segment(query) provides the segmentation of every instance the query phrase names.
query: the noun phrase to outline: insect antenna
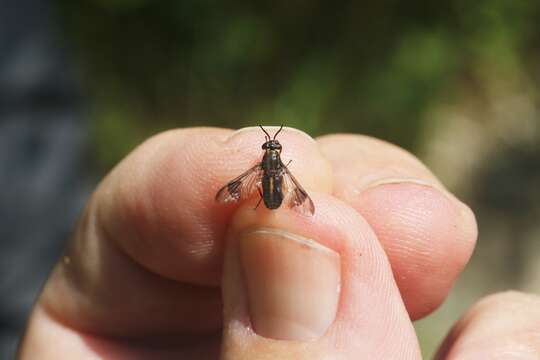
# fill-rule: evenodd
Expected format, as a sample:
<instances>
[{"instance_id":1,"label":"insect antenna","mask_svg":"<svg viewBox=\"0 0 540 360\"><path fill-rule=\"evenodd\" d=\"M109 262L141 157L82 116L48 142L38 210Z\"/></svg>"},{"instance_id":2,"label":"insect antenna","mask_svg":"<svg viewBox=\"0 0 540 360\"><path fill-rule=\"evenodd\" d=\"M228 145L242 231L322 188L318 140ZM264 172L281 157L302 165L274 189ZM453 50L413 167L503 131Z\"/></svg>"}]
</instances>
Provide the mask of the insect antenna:
<instances>
[{"instance_id":1,"label":"insect antenna","mask_svg":"<svg viewBox=\"0 0 540 360\"><path fill-rule=\"evenodd\" d=\"M267 131L261 126L263 125L259 125L259 126L265 134L265 138L266 138L268 142L271 138Z\"/></svg>"},{"instance_id":2,"label":"insect antenna","mask_svg":"<svg viewBox=\"0 0 540 360\"><path fill-rule=\"evenodd\" d=\"M273 138L273 140L275 140L278 134L282 131L283 127L283 123L275 134Z\"/></svg>"}]
</instances>

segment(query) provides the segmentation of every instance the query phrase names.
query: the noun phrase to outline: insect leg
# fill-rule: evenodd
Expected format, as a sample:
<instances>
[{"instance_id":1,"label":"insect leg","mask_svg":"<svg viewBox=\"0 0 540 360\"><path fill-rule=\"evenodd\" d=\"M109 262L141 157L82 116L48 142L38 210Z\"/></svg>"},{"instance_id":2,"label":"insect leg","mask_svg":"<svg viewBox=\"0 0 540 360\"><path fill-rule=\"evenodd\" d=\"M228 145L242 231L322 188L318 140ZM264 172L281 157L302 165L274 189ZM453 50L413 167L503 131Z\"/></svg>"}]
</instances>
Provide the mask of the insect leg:
<instances>
[{"instance_id":1,"label":"insect leg","mask_svg":"<svg viewBox=\"0 0 540 360\"><path fill-rule=\"evenodd\" d=\"M260 187L257 187L260 197L260 198L257 204L254 209L255 210L257 209L263 199L263 195L261 191Z\"/></svg>"}]
</instances>

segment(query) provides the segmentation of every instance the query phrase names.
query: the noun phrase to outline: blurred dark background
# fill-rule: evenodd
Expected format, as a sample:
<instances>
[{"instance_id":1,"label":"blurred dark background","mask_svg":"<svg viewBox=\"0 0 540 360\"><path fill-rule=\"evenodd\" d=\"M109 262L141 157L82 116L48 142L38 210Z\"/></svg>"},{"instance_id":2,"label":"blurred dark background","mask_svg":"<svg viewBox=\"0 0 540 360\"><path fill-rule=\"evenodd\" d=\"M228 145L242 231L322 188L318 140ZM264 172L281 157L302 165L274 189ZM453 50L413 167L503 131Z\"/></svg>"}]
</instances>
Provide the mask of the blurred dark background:
<instances>
[{"instance_id":1,"label":"blurred dark background","mask_svg":"<svg viewBox=\"0 0 540 360\"><path fill-rule=\"evenodd\" d=\"M4 190L0 195L0 358L11 358L30 306L69 234L73 222L94 184L121 158L143 139L166 128L192 126L220 126L236 128L260 123L298 127L314 136L332 132L355 132L377 136L407 148L427 163L446 185L475 209L480 227L480 241L476 253L445 305L429 318L416 323L425 355L430 355L457 316L484 294L508 288L540 292L540 2L533 0L513 1L495 0L431 2L426 0L361 2L288 1L254 2L115 0L0 0L0 184Z\"/></svg>"}]
</instances>

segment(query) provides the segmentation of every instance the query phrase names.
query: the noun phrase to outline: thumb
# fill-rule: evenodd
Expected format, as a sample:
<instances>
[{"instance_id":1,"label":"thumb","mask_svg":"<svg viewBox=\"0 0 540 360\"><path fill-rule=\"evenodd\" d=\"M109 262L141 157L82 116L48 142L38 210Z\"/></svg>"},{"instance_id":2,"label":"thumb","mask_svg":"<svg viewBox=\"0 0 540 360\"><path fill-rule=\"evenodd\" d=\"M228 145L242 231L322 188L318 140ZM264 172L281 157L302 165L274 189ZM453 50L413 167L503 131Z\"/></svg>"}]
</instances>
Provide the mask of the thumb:
<instances>
[{"instance_id":1,"label":"thumb","mask_svg":"<svg viewBox=\"0 0 540 360\"><path fill-rule=\"evenodd\" d=\"M313 194L317 210L313 217L306 217L292 210L282 208L277 211L270 211L261 207L256 212L250 203L237 210L228 233L223 278L224 320L222 359L356 359L360 358L379 359L421 359L420 352L413 328L394 281L388 260L369 225L352 209L330 196Z\"/></svg>"}]
</instances>

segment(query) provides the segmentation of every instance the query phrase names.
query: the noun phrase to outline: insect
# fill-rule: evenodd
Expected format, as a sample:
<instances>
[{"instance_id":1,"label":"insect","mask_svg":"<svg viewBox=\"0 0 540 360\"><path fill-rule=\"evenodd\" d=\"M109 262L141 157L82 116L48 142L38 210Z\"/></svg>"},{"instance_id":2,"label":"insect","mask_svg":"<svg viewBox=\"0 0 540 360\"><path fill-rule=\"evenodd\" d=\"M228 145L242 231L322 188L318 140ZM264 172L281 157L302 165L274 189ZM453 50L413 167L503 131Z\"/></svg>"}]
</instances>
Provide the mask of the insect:
<instances>
[{"instance_id":1,"label":"insect","mask_svg":"<svg viewBox=\"0 0 540 360\"><path fill-rule=\"evenodd\" d=\"M259 193L260 198L255 209L264 201L264 205L271 210L279 208L284 200L289 207L296 207L302 213L306 215L313 215L315 210L313 202L307 193L291 173L286 165L282 161L280 156L282 147L276 138L283 128L283 124L272 138L260 124L259 126L265 134L265 142L262 146L264 153L261 161L240 175L229 182L218 191L215 197L216 201L224 203L237 201L249 198L257 189Z\"/></svg>"}]
</instances>

